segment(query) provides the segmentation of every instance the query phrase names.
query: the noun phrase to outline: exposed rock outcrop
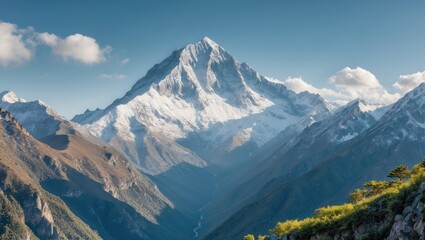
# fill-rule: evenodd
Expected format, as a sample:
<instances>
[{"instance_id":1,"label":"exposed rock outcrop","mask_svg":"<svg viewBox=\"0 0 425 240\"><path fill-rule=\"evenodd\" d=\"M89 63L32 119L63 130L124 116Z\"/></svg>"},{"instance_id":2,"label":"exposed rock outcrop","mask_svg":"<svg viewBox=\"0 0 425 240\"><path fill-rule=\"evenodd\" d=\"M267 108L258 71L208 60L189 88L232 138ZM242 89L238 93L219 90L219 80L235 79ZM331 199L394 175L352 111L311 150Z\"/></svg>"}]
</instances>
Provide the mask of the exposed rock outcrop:
<instances>
[{"instance_id":1,"label":"exposed rock outcrop","mask_svg":"<svg viewBox=\"0 0 425 240\"><path fill-rule=\"evenodd\" d=\"M424 232L423 211L424 207L423 198L423 193L425 190L425 181L420 186L420 188L416 191L412 192L411 196L414 197L413 202L409 205L405 207L402 213L395 216L394 223L392 227L389 236L385 239L390 240L398 240L419 239L424 240Z\"/></svg>"},{"instance_id":2,"label":"exposed rock outcrop","mask_svg":"<svg viewBox=\"0 0 425 240\"><path fill-rule=\"evenodd\" d=\"M40 197L38 193L34 193L28 196L24 196L23 200L22 205L24 211L25 221L36 234L38 236L44 239L59 239L58 229L54 225L54 220L48 204Z\"/></svg>"}]
</instances>

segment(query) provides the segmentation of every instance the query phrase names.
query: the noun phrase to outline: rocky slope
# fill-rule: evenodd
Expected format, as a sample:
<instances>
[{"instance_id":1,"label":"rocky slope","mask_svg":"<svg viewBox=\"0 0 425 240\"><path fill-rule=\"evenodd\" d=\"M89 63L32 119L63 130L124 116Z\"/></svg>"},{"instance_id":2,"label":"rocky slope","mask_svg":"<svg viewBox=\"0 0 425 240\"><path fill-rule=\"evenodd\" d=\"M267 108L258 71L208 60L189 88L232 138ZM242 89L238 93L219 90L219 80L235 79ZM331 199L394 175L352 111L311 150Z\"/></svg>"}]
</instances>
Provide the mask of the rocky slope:
<instances>
[{"instance_id":1,"label":"rocky slope","mask_svg":"<svg viewBox=\"0 0 425 240\"><path fill-rule=\"evenodd\" d=\"M78 238L101 239L98 234L94 231L69 210L63 201L44 190L36 179L39 180L35 173L42 169L45 175L51 175L52 171L47 170L48 168L39 164L40 159L27 159L22 155L17 153L19 149L29 145L32 137L26 132L8 112L0 108L0 147L3 151L0 151L0 216L0 238L5 239L73 239Z\"/></svg>"},{"instance_id":2,"label":"rocky slope","mask_svg":"<svg viewBox=\"0 0 425 240\"><path fill-rule=\"evenodd\" d=\"M41 101L34 101L30 102L18 97L12 92L6 91L0 103L21 117L17 120L22 123L24 127L30 127L29 134L41 132L45 127L42 121L34 123L32 114L43 116L43 121L57 122L59 124L52 124L52 131L46 136L40 136L38 140L48 145L67 159L72 159L72 170L68 175L73 177L69 182L52 179L43 182L43 186L51 192L63 198L71 207L73 211L82 212L89 210L81 207L87 204L91 208L98 208L100 201L114 202L114 206L118 208L122 203L129 204L126 211L118 210L118 216L129 211L136 216L125 220L126 223L135 222L141 223L145 226L132 226L138 231L142 232L149 227L152 235L159 233L164 226L170 231L161 232L162 236L169 234L171 239L190 238L193 234L193 228L197 227L199 215L198 209L208 202L214 189L214 184L211 180L211 173L203 169L192 165L184 166L176 166L162 174L148 177L138 169L119 152L112 148L108 144L86 132L84 128L57 115L54 110ZM175 157L176 152L161 148L161 144L167 143L167 146L178 145L159 135L152 134L142 146L161 156L165 159ZM83 217L84 221L90 222L92 227L100 231L102 237L110 235L103 222L97 220L98 216L88 214ZM103 216L101 220L108 222L112 219L104 209L97 209ZM68 198L75 195L79 198L77 202ZM154 226L158 223L162 226Z\"/></svg>"},{"instance_id":3,"label":"rocky slope","mask_svg":"<svg viewBox=\"0 0 425 240\"><path fill-rule=\"evenodd\" d=\"M136 239L157 239L161 236L165 236L170 239L180 239L186 237L176 230L184 227L174 223L176 216L183 215L175 210L173 203L161 193L156 185L146 176L142 174L125 158L117 151L107 146L101 146L86 140L77 130L70 134L55 134L53 141L67 140L66 148L59 150L50 147L36 140L22 127L15 120L17 128L12 128L6 125L5 131L11 134L17 132L20 137L7 137L4 148L15 156L15 161L22 158L26 172L20 172L17 176L31 176L42 191L48 192L61 198L72 212L92 228L96 230L102 238L107 239L125 238ZM43 201L35 199L35 205L44 206ZM191 231L191 226L187 226L187 232ZM9 170L5 170L5 174L10 174ZM130 227L131 231L122 231ZM22 131L24 135L18 133ZM12 160L10 164L15 164Z\"/></svg>"}]
</instances>

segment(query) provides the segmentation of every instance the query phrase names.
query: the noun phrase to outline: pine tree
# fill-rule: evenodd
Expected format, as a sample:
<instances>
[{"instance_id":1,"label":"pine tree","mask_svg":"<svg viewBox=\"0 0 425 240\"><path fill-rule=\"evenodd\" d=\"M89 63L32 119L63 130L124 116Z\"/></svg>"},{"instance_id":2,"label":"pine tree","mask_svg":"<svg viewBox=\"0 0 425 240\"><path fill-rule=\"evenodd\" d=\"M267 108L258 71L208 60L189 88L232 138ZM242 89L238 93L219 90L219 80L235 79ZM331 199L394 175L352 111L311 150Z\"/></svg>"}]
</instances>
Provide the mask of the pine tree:
<instances>
[{"instance_id":1,"label":"pine tree","mask_svg":"<svg viewBox=\"0 0 425 240\"><path fill-rule=\"evenodd\" d=\"M399 165L399 166L395 168L388 173L387 177L393 178L397 178L400 181L405 181L403 180L409 177L411 173L409 169L404 165Z\"/></svg>"}]
</instances>

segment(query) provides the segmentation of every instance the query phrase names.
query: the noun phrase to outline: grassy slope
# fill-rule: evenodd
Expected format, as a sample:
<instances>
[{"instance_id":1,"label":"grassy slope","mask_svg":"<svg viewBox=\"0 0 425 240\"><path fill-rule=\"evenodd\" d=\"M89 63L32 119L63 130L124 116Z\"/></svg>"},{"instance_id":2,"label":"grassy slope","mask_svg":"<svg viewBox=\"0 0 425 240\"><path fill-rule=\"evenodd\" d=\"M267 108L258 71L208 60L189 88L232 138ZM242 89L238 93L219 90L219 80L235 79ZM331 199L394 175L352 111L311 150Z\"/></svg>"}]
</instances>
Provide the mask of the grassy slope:
<instances>
[{"instance_id":1,"label":"grassy slope","mask_svg":"<svg viewBox=\"0 0 425 240\"><path fill-rule=\"evenodd\" d=\"M396 214L400 214L403 210L404 206L412 202L412 192L418 189L420 184L425 181L425 169L423 165L416 165L412 174L410 180L397 187L391 187L379 194L364 199L354 204L349 203L342 205L325 207L317 209L314 216L300 220L289 220L282 222L278 222L272 232L279 237L286 235L291 235L298 239L309 239L313 236L336 235L340 235L360 225L375 226L361 237L363 239L383 239L388 236Z\"/></svg>"}]
</instances>

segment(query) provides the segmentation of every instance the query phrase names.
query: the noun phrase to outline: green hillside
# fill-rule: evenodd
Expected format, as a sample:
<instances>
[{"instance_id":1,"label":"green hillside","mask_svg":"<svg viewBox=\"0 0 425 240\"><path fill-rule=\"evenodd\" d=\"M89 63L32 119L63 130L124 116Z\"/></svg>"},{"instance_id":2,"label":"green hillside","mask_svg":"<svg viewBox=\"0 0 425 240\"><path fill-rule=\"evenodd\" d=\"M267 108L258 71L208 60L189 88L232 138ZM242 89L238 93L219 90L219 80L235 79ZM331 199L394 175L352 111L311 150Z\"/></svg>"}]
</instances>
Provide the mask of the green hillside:
<instances>
[{"instance_id":1,"label":"green hillside","mask_svg":"<svg viewBox=\"0 0 425 240\"><path fill-rule=\"evenodd\" d=\"M388 177L392 180L386 181L371 181L364 183L364 189L357 189L349 195L347 204L335 206L329 206L318 209L312 217L300 220L295 219L277 223L274 228L270 230L270 235L259 236L256 238L250 234L246 235L244 239L257 239L261 240L266 239L384 239L388 237L391 239L420 239L424 234L423 211L425 198L422 193L425 189L425 159L421 164L415 165L411 171L406 167L402 165L389 172Z\"/></svg>"}]
</instances>

